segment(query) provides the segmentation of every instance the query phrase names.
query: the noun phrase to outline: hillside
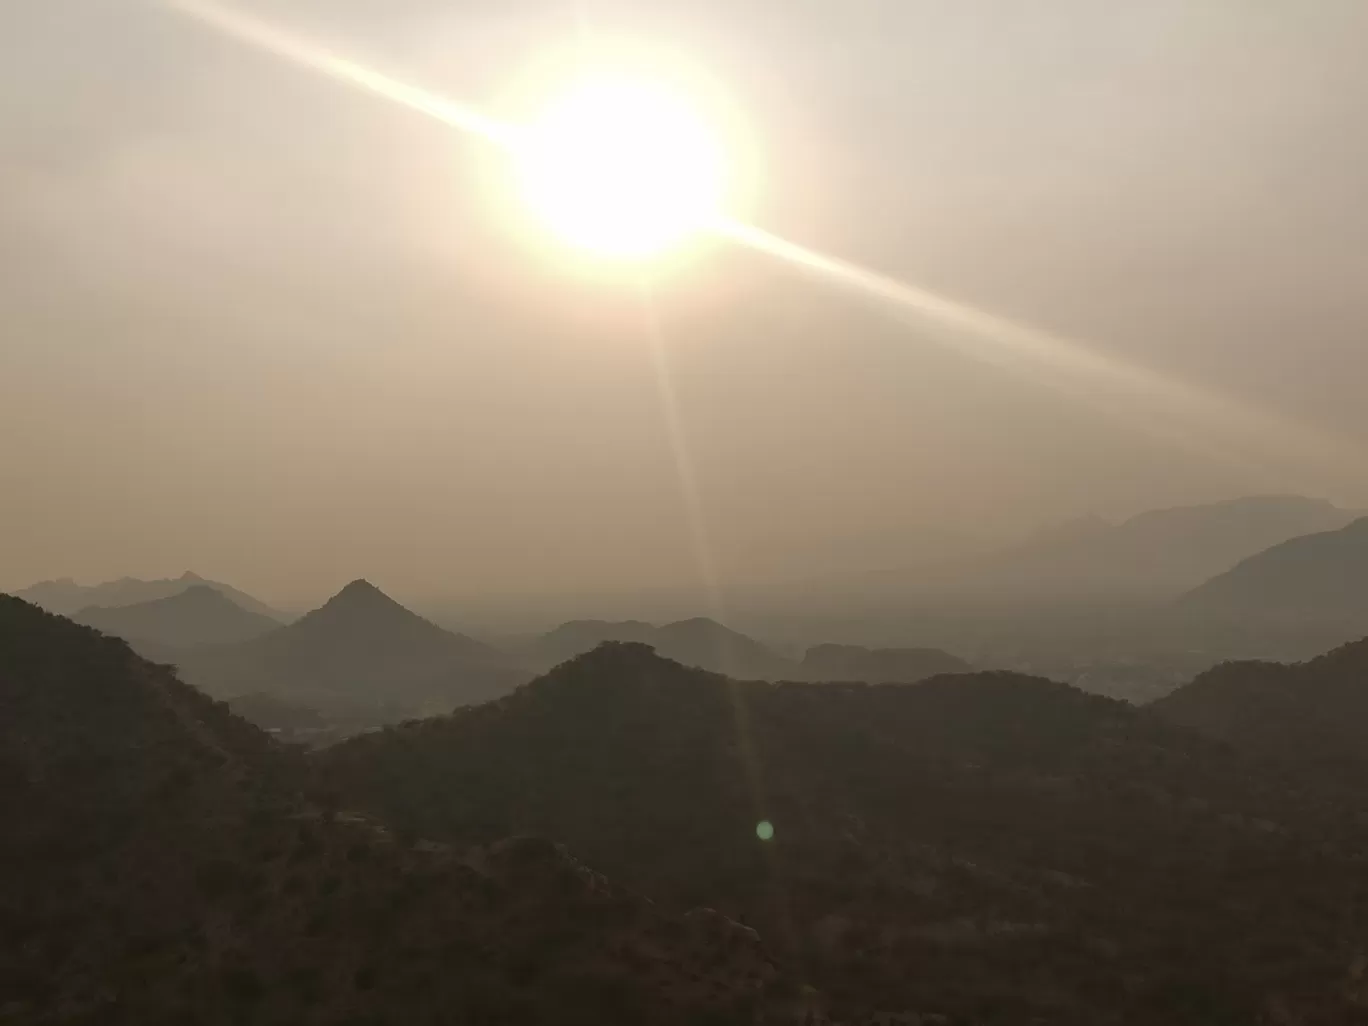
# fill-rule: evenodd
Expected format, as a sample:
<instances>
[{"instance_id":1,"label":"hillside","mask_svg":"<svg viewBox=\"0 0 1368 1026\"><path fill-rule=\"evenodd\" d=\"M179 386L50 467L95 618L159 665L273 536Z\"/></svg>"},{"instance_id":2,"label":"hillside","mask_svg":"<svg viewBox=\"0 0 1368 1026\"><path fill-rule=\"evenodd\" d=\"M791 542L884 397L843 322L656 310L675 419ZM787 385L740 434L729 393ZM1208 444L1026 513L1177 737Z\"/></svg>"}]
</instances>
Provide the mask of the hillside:
<instances>
[{"instance_id":1,"label":"hillside","mask_svg":"<svg viewBox=\"0 0 1368 1026\"><path fill-rule=\"evenodd\" d=\"M1283 1011L1308 1023L1351 1022L1352 955L1368 942L1368 891L1361 884L1365 838L1352 819L1322 815L1299 793L1230 752L1128 706L1039 679L1000 673L937 677L914 687L740 683L664 660L640 644L609 644L566 664L496 703L349 741L322 753L315 765L327 784L373 811L424 835L466 842L523 830L553 837L602 870L676 910L704 903L753 926L833 1001L833 1016L855 1022L909 1010L940 1012L970 1023L1250 1023Z\"/></svg>"},{"instance_id":2,"label":"hillside","mask_svg":"<svg viewBox=\"0 0 1368 1026\"><path fill-rule=\"evenodd\" d=\"M854 601L931 600L1014 608L1023 604L1171 600L1271 546L1308 533L1340 529L1362 514L1337 508L1327 501L1294 496L1254 496L1200 505L1148 511L1115 524L1093 515L1054 526L996 551L903 568L893 568L809 582L787 603L800 607L828 602L833 594Z\"/></svg>"},{"instance_id":3,"label":"hillside","mask_svg":"<svg viewBox=\"0 0 1368 1026\"><path fill-rule=\"evenodd\" d=\"M1183 598L1181 608L1191 613L1250 616L1257 615L1293 619L1351 619L1368 632L1368 516L1339 529L1291 539L1244 560L1232 569L1204 583Z\"/></svg>"},{"instance_id":4,"label":"hillside","mask_svg":"<svg viewBox=\"0 0 1368 1026\"><path fill-rule=\"evenodd\" d=\"M159 645L184 646L240 642L261 636L280 627L279 621L242 608L221 592L207 585L193 585L170 597L130 605L107 607L89 606L71 616L76 622L131 641L149 641Z\"/></svg>"},{"instance_id":5,"label":"hillside","mask_svg":"<svg viewBox=\"0 0 1368 1026\"><path fill-rule=\"evenodd\" d=\"M354 581L320 607L284 628L241 644L188 649L174 659L188 681L223 698L259 692L295 699L319 708L333 702L354 713L358 706L370 706L382 718L397 719L502 695L527 677L509 664L503 654L471 638L445 631L404 608L366 581Z\"/></svg>"},{"instance_id":6,"label":"hillside","mask_svg":"<svg viewBox=\"0 0 1368 1026\"><path fill-rule=\"evenodd\" d=\"M591 650L604 642L625 642L648 644L664 656L686 665L723 673L736 678L774 680L798 676L797 666L760 642L710 619L699 617L658 626L640 621L618 621L580 620L567 622L535 640L523 653L528 664L539 670L544 670Z\"/></svg>"},{"instance_id":7,"label":"hillside","mask_svg":"<svg viewBox=\"0 0 1368 1026\"><path fill-rule=\"evenodd\" d=\"M673 918L604 879L546 841L520 837L465 851L399 837L372 821L304 805L293 790L297 769L259 732L124 646L9 597L0 597L0 857L0 1021L28 1024L395 1024L462 1022L588 1026L606 1022L773 1023L822 1019L775 968L754 932L708 912Z\"/></svg>"},{"instance_id":8,"label":"hillside","mask_svg":"<svg viewBox=\"0 0 1368 1026\"><path fill-rule=\"evenodd\" d=\"M871 683L915 683L935 675L970 672L973 668L965 660L938 649L920 648L897 648L873 649L849 645L825 644L807 648L800 668L804 679L820 681L857 681Z\"/></svg>"},{"instance_id":9,"label":"hillside","mask_svg":"<svg viewBox=\"0 0 1368 1026\"><path fill-rule=\"evenodd\" d=\"M221 593L240 608L277 621L284 619L281 614L246 593L221 582L207 580L192 572L188 571L179 578L147 581L134 578L125 578L90 586L80 585L70 579L45 581L17 593L17 597L60 615L70 615L87 608L107 608L141 604L171 597L193 587L207 587Z\"/></svg>"},{"instance_id":10,"label":"hillside","mask_svg":"<svg viewBox=\"0 0 1368 1026\"><path fill-rule=\"evenodd\" d=\"M1296 773L1315 773L1322 779L1356 793L1368 782L1368 641L1359 641L1307 662L1289 665L1261 662L1227 663L1212 669L1151 706L1157 715L1278 763Z\"/></svg>"},{"instance_id":11,"label":"hillside","mask_svg":"<svg viewBox=\"0 0 1368 1026\"><path fill-rule=\"evenodd\" d=\"M1019 546L1001 553L967 571L965 586L1001 597L1030 594L1056 598L1112 597L1157 598L1177 596L1270 546L1313 531L1337 529L1351 521L1354 515L1321 500L1289 496L1243 498L1210 504L1145 512L1115 525L1093 517L1042 534Z\"/></svg>"}]
</instances>

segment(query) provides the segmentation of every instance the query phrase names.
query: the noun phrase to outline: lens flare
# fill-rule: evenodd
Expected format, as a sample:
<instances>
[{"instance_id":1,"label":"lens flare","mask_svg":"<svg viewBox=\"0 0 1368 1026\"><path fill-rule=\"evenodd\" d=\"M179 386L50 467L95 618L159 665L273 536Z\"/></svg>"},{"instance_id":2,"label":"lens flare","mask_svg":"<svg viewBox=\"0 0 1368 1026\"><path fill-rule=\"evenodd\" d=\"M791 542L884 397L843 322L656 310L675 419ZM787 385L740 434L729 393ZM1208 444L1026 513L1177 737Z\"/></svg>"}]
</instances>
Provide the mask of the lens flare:
<instances>
[{"instance_id":1,"label":"lens flare","mask_svg":"<svg viewBox=\"0 0 1368 1026\"><path fill-rule=\"evenodd\" d=\"M638 80L598 81L575 87L553 103L516 149L516 164L522 192L527 203L558 236L574 246L611 258L644 258L675 248L717 220L723 204L724 163L719 145L687 103L663 89Z\"/></svg>"}]
</instances>

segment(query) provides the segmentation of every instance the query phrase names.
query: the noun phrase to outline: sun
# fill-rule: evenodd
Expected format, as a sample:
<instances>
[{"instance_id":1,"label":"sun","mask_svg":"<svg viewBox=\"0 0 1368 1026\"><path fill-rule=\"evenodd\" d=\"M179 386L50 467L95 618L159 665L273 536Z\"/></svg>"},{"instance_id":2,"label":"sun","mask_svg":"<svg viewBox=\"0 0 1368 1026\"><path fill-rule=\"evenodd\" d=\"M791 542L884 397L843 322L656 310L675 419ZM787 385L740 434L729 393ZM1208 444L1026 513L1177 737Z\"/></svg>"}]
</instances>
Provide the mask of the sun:
<instances>
[{"instance_id":1,"label":"sun","mask_svg":"<svg viewBox=\"0 0 1368 1026\"><path fill-rule=\"evenodd\" d=\"M699 115L678 95L661 86L638 80L609 80L583 83L560 94L531 126L515 153L517 176L523 199L540 221L565 243L603 258L630 260L648 259L679 249L720 217L726 190L726 163L718 140Z\"/></svg>"}]
</instances>

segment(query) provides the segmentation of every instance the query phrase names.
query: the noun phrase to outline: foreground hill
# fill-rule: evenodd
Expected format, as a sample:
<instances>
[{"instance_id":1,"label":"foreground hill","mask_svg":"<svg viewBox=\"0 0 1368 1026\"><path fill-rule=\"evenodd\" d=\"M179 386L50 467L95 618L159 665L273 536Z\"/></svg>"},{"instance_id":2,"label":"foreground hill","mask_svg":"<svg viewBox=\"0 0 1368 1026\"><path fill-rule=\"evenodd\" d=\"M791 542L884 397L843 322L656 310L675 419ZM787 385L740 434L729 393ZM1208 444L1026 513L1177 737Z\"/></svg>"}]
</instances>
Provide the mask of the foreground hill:
<instances>
[{"instance_id":1,"label":"foreground hill","mask_svg":"<svg viewBox=\"0 0 1368 1026\"><path fill-rule=\"evenodd\" d=\"M1368 640L1352 643L1308 662L1290 665L1262 662L1227 663L1214 668L1154 704L1151 709L1160 716L1300 772L1313 772L1352 791L1368 783L1368 644Z\"/></svg>"},{"instance_id":2,"label":"foreground hill","mask_svg":"<svg viewBox=\"0 0 1368 1026\"><path fill-rule=\"evenodd\" d=\"M913 687L740 683L664 660L641 644L608 644L555 670L498 702L343 743L320 754L316 766L327 786L425 836L469 842L523 830L555 837L592 864L675 909L705 904L758 927L788 961L831 998L835 1017L858 1022L911 1011L943 1013L965 1023L1181 1024L1360 1021L1355 957L1368 943L1368 890L1363 883L1364 836L1351 818L1320 815L1304 795L1227 750L1128 706L1039 679L999 673L938 677Z\"/></svg>"},{"instance_id":3,"label":"foreground hill","mask_svg":"<svg viewBox=\"0 0 1368 1026\"><path fill-rule=\"evenodd\" d=\"M1368 516L1343 528L1291 539L1249 558L1185 595L1182 605L1187 612L1246 616L1257 615L1296 619L1353 619L1363 631L1368 631Z\"/></svg>"},{"instance_id":4,"label":"foreground hill","mask_svg":"<svg viewBox=\"0 0 1368 1026\"><path fill-rule=\"evenodd\" d=\"M648 644L662 655L681 663L738 678L772 680L795 677L799 673L797 664L781 656L760 642L710 619L699 617L658 626L640 621L621 621L579 620L565 623L534 641L524 653L529 665L544 670L593 649L604 642L630 642Z\"/></svg>"},{"instance_id":5,"label":"foreground hill","mask_svg":"<svg viewBox=\"0 0 1368 1026\"><path fill-rule=\"evenodd\" d=\"M964 660L938 649L924 648L895 648L873 649L849 645L825 644L807 648L801 667L804 679L827 681L858 681L876 683L915 683L936 675L970 672L973 668Z\"/></svg>"},{"instance_id":6,"label":"foreground hill","mask_svg":"<svg viewBox=\"0 0 1368 1026\"><path fill-rule=\"evenodd\" d=\"M204 586L219 592L243 609L278 621L282 619L281 614L246 593L221 582L207 580L192 572L188 571L179 578L147 581L134 578L125 578L90 586L81 585L69 579L42 582L18 593L18 597L58 614L69 615L90 607L117 607L150 602L175 596L190 588Z\"/></svg>"},{"instance_id":7,"label":"foreground hill","mask_svg":"<svg viewBox=\"0 0 1368 1026\"><path fill-rule=\"evenodd\" d=\"M170 597L130 605L107 607L87 607L72 616L76 622L131 641L147 641L166 646L184 646L238 642L261 636L280 627L279 621L244 609L221 592L207 585L192 586Z\"/></svg>"},{"instance_id":8,"label":"foreground hill","mask_svg":"<svg viewBox=\"0 0 1368 1026\"><path fill-rule=\"evenodd\" d=\"M359 705L387 711L391 719L501 696L526 678L526 674L508 665L504 654L470 638L449 632L412 613L367 582L354 581L320 607L286 627L241 644L190 649L176 655L174 660L191 683L215 695L228 697L261 692L294 699L321 709L333 703L354 711Z\"/></svg>"},{"instance_id":9,"label":"foreground hill","mask_svg":"<svg viewBox=\"0 0 1368 1026\"><path fill-rule=\"evenodd\" d=\"M294 792L295 768L259 731L113 640L0 595L0 860L0 1021L28 1024L439 1024L761 1023L825 1021L776 970L754 932L708 912L673 918L591 871L548 842L523 837L465 851L399 839L381 826L349 814L325 814L302 803Z\"/></svg>"}]
</instances>

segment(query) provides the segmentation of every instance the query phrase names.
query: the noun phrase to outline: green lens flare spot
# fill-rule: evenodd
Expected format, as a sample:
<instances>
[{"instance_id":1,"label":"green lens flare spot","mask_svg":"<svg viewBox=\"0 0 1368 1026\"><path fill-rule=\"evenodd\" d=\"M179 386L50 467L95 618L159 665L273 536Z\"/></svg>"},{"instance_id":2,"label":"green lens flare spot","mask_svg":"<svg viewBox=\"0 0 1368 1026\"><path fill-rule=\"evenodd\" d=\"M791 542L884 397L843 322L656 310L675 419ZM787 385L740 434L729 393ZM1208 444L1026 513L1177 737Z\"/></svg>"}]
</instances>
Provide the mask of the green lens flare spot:
<instances>
[{"instance_id":1,"label":"green lens flare spot","mask_svg":"<svg viewBox=\"0 0 1368 1026\"><path fill-rule=\"evenodd\" d=\"M756 827L756 834L759 839L763 841L769 841L774 837L775 831L773 824L767 820L761 820Z\"/></svg>"}]
</instances>

